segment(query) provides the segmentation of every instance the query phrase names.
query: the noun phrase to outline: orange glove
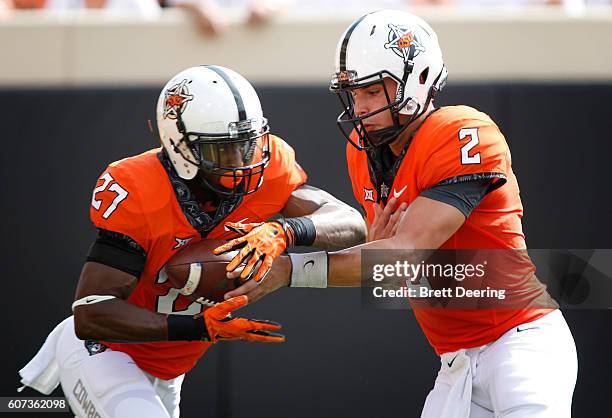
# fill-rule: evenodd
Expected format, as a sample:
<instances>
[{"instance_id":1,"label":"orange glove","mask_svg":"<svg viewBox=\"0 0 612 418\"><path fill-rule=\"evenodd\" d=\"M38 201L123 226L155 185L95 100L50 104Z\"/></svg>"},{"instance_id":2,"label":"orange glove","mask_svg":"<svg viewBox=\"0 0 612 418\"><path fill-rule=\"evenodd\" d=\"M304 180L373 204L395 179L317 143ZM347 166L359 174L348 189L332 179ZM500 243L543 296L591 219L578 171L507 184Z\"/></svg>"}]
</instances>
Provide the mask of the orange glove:
<instances>
[{"instance_id":1,"label":"orange glove","mask_svg":"<svg viewBox=\"0 0 612 418\"><path fill-rule=\"evenodd\" d=\"M230 261L226 268L228 272L234 271L242 262L247 263L239 276L243 281L252 278L257 282L261 282L269 271L274 260L289 246L294 243L294 235L292 230L288 225L286 229L279 222L272 222L243 224L227 222L225 228L243 235L213 250L214 255L239 249L239 253ZM255 267L260 263L257 269Z\"/></svg>"},{"instance_id":2,"label":"orange glove","mask_svg":"<svg viewBox=\"0 0 612 418\"><path fill-rule=\"evenodd\" d=\"M219 340L237 340L267 342L284 342L286 338L282 335L271 331L276 331L281 328L280 324L271 321L261 320L254 320L243 318L233 318L230 313L248 304L248 298L245 294L227 300L205 310L203 315L208 334L211 342L215 343Z\"/></svg>"}]
</instances>

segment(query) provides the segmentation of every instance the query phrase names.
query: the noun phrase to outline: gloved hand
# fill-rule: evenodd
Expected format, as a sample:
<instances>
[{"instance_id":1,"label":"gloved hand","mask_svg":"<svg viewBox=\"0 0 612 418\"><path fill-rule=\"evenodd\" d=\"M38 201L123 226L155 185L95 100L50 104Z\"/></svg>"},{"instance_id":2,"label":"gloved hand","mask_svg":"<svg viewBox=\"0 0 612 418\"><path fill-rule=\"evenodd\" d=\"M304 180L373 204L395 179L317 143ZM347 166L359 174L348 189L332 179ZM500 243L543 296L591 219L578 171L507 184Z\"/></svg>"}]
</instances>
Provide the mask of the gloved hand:
<instances>
[{"instance_id":1,"label":"gloved hand","mask_svg":"<svg viewBox=\"0 0 612 418\"><path fill-rule=\"evenodd\" d=\"M230 261L226 268L228 272L234 271L244 261L246 264L239 277L244 281L251 278L257 282L263 281L271 267L274 260L289 246L294 243L294 233L289 225L273 221L272 222L243 224L227 222L225 228L243 235L213 250L213 254L219 254L240 249L239 253Z\"/></svg>"},{"instance_id":2,"label":"gloved hand","mask_svg":"<svg viewBox=\"0 0 612 418\"><path fill-rule=\"evenodd\" d=\"M237 340L267 342L284 342L286 338L282 335L271 331L276 331L281 328L280 324L271 321L263 320L255 320L231 316L231 312L248 304L248 296L242 295L227 300L205 310L203 316L210 341L214 343L220 340Z\"/></svg>"}]
</instances>

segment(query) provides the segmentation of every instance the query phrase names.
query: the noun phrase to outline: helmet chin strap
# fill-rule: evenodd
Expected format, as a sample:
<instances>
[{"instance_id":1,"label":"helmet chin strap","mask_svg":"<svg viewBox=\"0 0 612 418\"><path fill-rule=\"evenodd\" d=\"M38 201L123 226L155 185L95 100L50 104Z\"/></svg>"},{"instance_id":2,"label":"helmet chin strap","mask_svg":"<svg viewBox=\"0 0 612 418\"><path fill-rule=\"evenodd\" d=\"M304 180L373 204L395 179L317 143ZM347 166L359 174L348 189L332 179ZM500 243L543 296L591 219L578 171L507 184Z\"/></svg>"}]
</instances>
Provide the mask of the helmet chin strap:
<instances>
[{"instance_id":1,"label":"helmet chin strap","mask_svg":"<svg viewBox=\"0 0 612 418\"><path fill-rule=\"evenodd\" d=\"M212 185L212 180L206 178L206 173L200 170L197 175L197 179L198 183L204 190L209 191L213 193L223 200L234 195L235 194L231 192L244 187L243 180L245 179L239 178L235 188L229 186L222 181L224 177L218 176L220 180L216 185ZM227 190L227 193L223 193L219 192L219 188Z\"/></svg>"},{"instance_id":2,"label":"helmet chin strap","mask_svg":"<svg viewBox=\"0 0 612 418\"><path fill-rule=\"evenodd\" d=\"M221 197L223 197L223 194L215 192L215 187L214 188L211 184L211 180L207 179L206 177L206 173L202 171L198 171L198 173L196 177L197 178L197 182L202 189L203 189ZM220 184L216 186L217 187L224 187L224 186ZM227 190L230 191L230 189Z\"/></svg>"},{"instance_id":3,"label":"helmet chin strap","mask_svg":"<svg viewBox=\"0 0 612 418\"><path fill-rule=\"evenodd\" d=\"M403 132L419 117L424 113L422 112L419 105L412 117L403 125L399 123L399 115L396 120L394 120L394 125L381 129L375 131L367 132L366 136L371 145L376 147L389 144L395 141L399 136ZM394 112L397 116L399 112Z\"/></svg>"},{"instance_id":4,"label":"helmet chin strap","mask_svg":"<svg viewBox=\"0 0 612 418\"><path fill-rule=\"evenodd\" d=\"M405 124L400 125L399 120L400 108L396 112L392 112L394 122L393 126L388 127L378 130L366 133L366 136L371 145L376 147L392 143L403 132L417 120L427 110L439 91L444 87L446 80L440 80L445 71L445 67L443 66L433 83L428 93L428 97L422 109L418 104L417 108L409 120ZM403 77L407 78L406 72ZM411 72L412 67L409 67ZM371 137L374 141L370 139Z\"/></svg>"}]
</instances>

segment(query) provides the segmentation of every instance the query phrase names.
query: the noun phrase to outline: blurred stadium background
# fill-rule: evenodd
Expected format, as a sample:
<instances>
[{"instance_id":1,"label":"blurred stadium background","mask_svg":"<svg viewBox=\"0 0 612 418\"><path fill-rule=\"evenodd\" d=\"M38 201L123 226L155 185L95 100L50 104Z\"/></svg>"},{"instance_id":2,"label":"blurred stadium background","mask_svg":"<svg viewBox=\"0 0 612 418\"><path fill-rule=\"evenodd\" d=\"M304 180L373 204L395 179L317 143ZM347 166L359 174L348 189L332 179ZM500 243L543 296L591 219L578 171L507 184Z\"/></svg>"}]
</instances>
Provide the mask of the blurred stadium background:
<instances>
[{"instance_id":1,"label":"blurred stadium background","mask_svg":"<svg viewBox=\"0 0 612 418\"><path fill-rule=\"evenodd\" d=\"M273 131L291 143L311 182L355 206L343 156L345 144L334 123L340 106L327 89L336 42L345 27L366 8L405 7L427 19L438 33L451 77L440 104L470 104L490 114L508 138L522 191L528 245L532 248L612 248L610 173L612 144L612 8L603 1L528 2L524 1L368 2L279 2L255 18L251 6L234 1L203 17L201 9L93 10L12 10L16 7L42 7L45 1L0 1L0 115L4 148L0 158L2 186L2 256L4 333L0 350L2 361L0 396L16 396L17 371L34 354L51 328L68 314L83 259L95 233L87 218L91 189L107 163L158 145L146 128L147 119L153 117L157 95L168 77L189 66L213 62L236 70L255 83ZM214 346L188 376L183 387L182 417L259 417L416 417L433 382L439 363L409 311L363 311L358 290L283 290L248 308L250 315L282 321L289 341L281 346L232 344ZM576 339L579 356L579 374L574 400L574 417L610 417L612 314L609 310L573 310L564 312Z\"/></svg>"}]
</instances>

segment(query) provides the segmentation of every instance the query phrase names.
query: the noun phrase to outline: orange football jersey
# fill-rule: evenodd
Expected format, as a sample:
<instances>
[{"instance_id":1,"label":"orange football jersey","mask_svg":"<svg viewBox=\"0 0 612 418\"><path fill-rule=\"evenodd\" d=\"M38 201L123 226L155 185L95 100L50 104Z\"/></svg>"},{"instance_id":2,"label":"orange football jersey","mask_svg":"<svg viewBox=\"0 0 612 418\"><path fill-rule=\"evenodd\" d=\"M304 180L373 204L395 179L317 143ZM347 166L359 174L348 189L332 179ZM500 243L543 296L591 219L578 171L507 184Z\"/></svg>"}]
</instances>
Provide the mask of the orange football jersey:
<instances>
[{"instance_id":1,"label":"orange football jersey","mask_svg":"<svg viewBox=\"0 0 612 418\"><path fill-rule=\"evenodd\" d=\"M459 230L442 245L441 249L525 249L526 245L521 223L523 209L519 194L519 187L511 166L511 155L504 137L495 124L487 115L467 106L442 107L430 115L419 129L410 144L393 180L393 184L382 184L378 191L370 177L366 152L361 152L347 143L347 163L355 197L365 210L367 221L371 224L374 219L373 204L379 200L378 194L409 204L424 191L440 183L475 178L491 178L492 190L471 213ZM465 310L453 309L415 309L415 315L428 339L438 354L455 351L459 349L480 346L495 340L513 326L539 318L550 311L543 309ZM545 290L540 286L525 287L528 292L534 292L534 299Z\"/></svg>"},{"instance_id":2,"label":"orange football jersey","mask_svg":"<svg viewBox=\"0 0 612 418\"><path fill-rule=\"evenodd\" d=\"M90 212L91 219L96 227L124 234L136 241L145 251L147 255L144 269L128 302L151 311L167 314L179 314L192 315L201 312L203 307L178 293L160 271L169 258L185 245L202 240L201 235L195 227L193 218L198 216L198 210L184 203L192 192L177 177L173 178L174 186L159 157L161 147L136 156L127 158L110 164L100 177L94 190ZM257 191L244 197L227 216L207 234L206 238L233 238L232 234L224 229L224 222L262 222L281 211L292 192L306 181L307 175L295 160L293 149L280 138L270 135L270 161L264 172L264 181ZM202 342L172 341L172 342L135 343L126 344L103 342L113 349L129 354L140 368L161 379L170 379L189 371L209 347L211 343Z\"/></svg>"}]
</instances>

